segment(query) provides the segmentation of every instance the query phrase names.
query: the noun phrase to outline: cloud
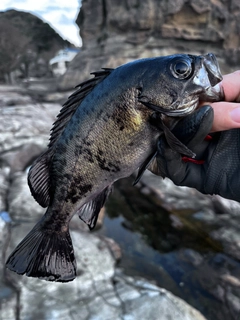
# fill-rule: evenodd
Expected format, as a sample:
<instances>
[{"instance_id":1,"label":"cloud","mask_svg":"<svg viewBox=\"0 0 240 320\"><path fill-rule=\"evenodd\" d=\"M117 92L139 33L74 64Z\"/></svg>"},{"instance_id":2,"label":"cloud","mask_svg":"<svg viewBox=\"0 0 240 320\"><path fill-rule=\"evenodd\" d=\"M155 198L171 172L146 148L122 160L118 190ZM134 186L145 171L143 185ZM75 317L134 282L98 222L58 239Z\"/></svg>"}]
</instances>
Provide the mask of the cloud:
<instances>
[{"instance_id":1,"label":"cloud","mask_svg":"<svg viewBox=\"0 0 240 320\"><path fill-rule=\"evenodd\" d=\"M81 45L81 40L79 34L79 29L75 22L80 6L80 0L61 0L43 0L39 1L25 0L0 0L0 11L4 11L9 9L13 9L25 11L30 12L34 14L43 20L51 25L63 38L68 40L77 45Z\"/></svg>"}]
</instances>

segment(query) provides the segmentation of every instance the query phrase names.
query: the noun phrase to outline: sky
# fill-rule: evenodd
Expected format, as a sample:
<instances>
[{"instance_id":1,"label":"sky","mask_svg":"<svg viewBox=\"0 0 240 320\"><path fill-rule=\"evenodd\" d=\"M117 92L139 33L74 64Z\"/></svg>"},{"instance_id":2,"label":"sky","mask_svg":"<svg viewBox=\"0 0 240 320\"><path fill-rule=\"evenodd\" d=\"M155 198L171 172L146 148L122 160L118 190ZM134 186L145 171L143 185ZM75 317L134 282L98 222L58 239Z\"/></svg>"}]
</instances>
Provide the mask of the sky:
<instances>
[{"instance_id":1,"label":"sky","mask_svg":"<svg viewBox=\"0 0 240 320\"><path fill-rule=\"evenodd\" d=\"M79 35L79 27L75 24L75 20L79 12L81 0L40 0L36 1L30 0L0 0L0 11L5 11L9 9L16 9L16 10L29 12L39 17L45 22L49 23L60 35L64 39L68 40L77 46L81 46L81 39Z\"/></svg>"}]
</instances>

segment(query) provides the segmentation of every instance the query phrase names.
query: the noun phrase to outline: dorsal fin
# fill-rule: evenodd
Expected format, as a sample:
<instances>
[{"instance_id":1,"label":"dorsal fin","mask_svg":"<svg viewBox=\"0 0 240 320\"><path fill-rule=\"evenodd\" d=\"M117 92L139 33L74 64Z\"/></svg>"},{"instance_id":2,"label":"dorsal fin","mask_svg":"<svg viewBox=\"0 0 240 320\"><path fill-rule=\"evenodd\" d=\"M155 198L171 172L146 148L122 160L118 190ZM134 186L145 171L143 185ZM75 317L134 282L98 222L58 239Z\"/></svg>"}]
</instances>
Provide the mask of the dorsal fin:
<instances>
[{"instance_id":1,"label":"dorsal fin","mask_svg":"<svg viewBox=\"0 0 240 320\"><path fill-rule=\"evenodd\" d=\"M107 68L103 68L102 70L90 73L94 75L94 78L85 81L76 86L77 90L71 95L69 97L65 104L64 104L57 117L57 120L55 121L51 130L50 141L48 145L50 149L55 143L58 139L62 132L74 113L81 103L84 98L92 91L94 87L108 76L114 69Z\"/></svg>"},{"instance_id":2,"label":"dorsal fin","mask_svg":"<svg viewBox=\"0 0 240 320\"><path fill-rule=\"evenodd\" d=\"M113 69L105 69L92 73L95 77L84 82L83 82L77 86L78 89L70 96L64 105L57 117L57 119L54 123L51 132L50 141L48 146L48 150L37 159L34 163L30 169L28 176L28 183L32 194L35 199L41 206L46 207L49 205L51 197L50 193L51 189L51 182L49 169L54 153L54 145L62 133L65 127L70 120L72 116L83 100L89 92L93 90L94 87L111 73Z\"/></svg>"}]
</instances>

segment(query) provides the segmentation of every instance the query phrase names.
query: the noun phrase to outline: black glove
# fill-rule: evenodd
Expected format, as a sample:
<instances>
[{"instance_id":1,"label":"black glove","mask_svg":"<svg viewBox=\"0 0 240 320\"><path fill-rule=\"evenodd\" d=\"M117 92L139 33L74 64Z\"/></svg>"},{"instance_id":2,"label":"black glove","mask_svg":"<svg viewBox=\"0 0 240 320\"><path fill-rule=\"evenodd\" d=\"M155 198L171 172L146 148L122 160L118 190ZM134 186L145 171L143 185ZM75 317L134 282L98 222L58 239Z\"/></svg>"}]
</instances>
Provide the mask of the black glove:
<instances>
[{"instance_id":1,"label":"black glove","mask_svg":"<svg viewBox=\"0 0 240 320\"><path fill-rule=\"evenodd\" d=\"M160 138L158 146L157 165L162 176L170 178L176 185L183 186L193 187L205 194L218 194L226 198L232 199L240 202L240 129L234 129L215 133L207 136L212 126L213 114L213 109L209 106L204 106L179 121L172 131L175 136L191 150L196 153L195 163L189 161L189 159L170 148L164 136Z\"/></svg>"}]
</instances>

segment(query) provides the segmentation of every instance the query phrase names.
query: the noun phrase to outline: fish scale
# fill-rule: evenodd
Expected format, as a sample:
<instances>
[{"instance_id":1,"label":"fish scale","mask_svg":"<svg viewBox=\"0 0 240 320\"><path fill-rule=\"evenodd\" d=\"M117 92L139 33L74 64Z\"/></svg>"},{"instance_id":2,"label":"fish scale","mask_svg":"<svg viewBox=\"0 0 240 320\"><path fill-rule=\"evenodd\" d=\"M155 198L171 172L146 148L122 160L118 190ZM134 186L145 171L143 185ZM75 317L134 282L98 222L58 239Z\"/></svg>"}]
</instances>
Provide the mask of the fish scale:
<instances>
[{"instance_id":1,"label":"fish scale","mask_svg":"<svg viewBox=\"0 0 240 320\"><path fill-rule=\"evenodd\" d=\"M158 139L163 134L171 148L186 156L195 156L190 150L178 140L171 131L179 120L196 109L200 100L209 101L217 101L223 99L223 95L218 84L222 78L217 61L213 54L198 56L177 54L171 56L150 58L133 61L114 69L106 69L93 73L94 77L77 86L77 91L70 96L60 112L52 128L48 150L35 161L29 171L28 182L32 195L39 204L47 208L46 213L10 255L6 263L7 268L17 273L52 281L65 282L73 280L76 276L76 263L68 224L75 213L93 230L99 213L112 189L113 182L130 175L138 169L137 184L147 167L154 173L161 174L161 170L158 166L156 160Z\"/></svg>"}]
</instances>

